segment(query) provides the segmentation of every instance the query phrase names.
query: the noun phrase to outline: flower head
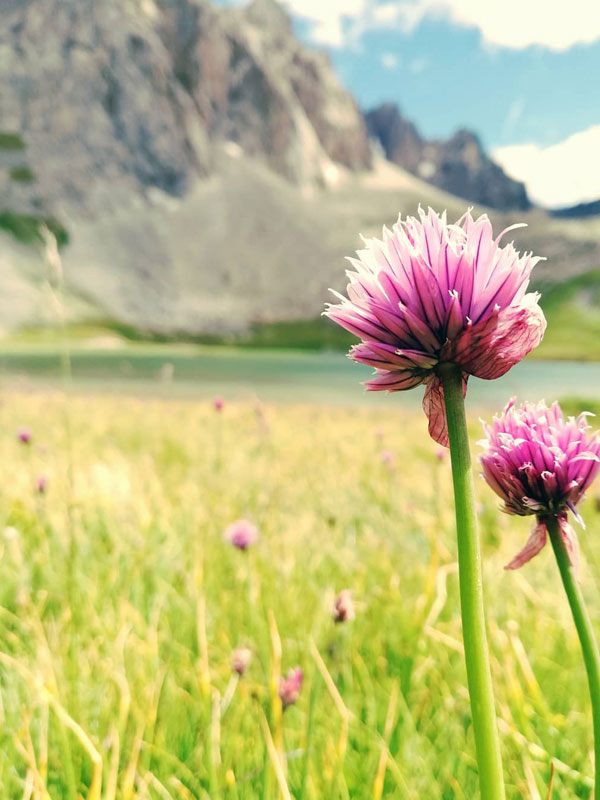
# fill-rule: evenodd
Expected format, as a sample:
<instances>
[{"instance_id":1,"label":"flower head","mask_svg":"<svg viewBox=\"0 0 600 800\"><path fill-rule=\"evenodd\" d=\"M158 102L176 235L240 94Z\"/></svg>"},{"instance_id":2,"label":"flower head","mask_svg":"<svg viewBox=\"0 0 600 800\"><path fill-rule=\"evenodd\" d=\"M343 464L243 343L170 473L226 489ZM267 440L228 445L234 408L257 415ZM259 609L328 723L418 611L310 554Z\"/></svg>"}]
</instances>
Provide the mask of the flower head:
<instances>
[{"instance_id":1,"label":"flower head","mask_svg":"<svg viewBox=\"0 0 600 800\"><path fill-rule=\"evenodd\" d=\"M355 618L355 612L351 589L342 589L335 598L333 609L333 618L336 623L341 623L351 621Z\"/></svg>"},{"instance_id":2,"label":"flower head","mask_svg":"<svg viewBox=\"0 0 600 800\"><path fill-rule=\"evenodd\" d=\"M31 444L32 439L32 435L30 429L24 427L20 427L17 433L17 440L23 444L27 445Z\"/></svg>"},{"instance_id":3,"label":"flower head","mask_svg":"<svg viewBox=\"0 0 600 800\"><path fill-rule=\"evenodd\" d=\"M532 269L540 259L529 254L519 255L512 243L501 247L500 239L512 226L493 239L491 223L485 214L475 220L467 212L455 225L447 224L446 215L420 209L419 218L399 219L391 231L384 227L382 240L368 239L356 258L349 259L354 268L348 275L347 297L335 293L341 302L328 306L325 314L363 341L351 348L349 356L354 360L374 367L377 375L365 384L368 390L401 391L425 383L424 409L429 419L429 433L439 444L447 445L448 439L442 386L436 370L441 362L454 362L462 368L465 393L469 375L487 379L499 378L539 344L547 324L534 293L526 293Z\"/></svg>"},{"instance_id":4,"label":"flower head","mask_svg":"<svg viewBox=\"0 0 600 800\"><path fill-rule=\"evenodd\" d=\"M233 670L240 676L241 676L245 673L249 666L252 658L252 653L247 647L237 647L233 652L231 658L231 665Z\"/></svg>"},{"instance_id":5,"label":"flower head","mask_svg":"<svg viewBox=\"0 0 600 800\"><path fill-rule=\"evenodd\" d=\"M303 679L303 673L301 667L297 667L289 670L287 677L280 676L278 693L284 709L291 705L295 704L298 699Z\"/></svg>"},{"instance_id":6,"label":"flower head","mask_svg":"<svg viewBox=\"0 0 600 800\"><path fill-rule=\"evenodd\" d=\"M512 399L501 415L494 418L491 426L485 424L486 439L481 443L486 449L480 457L485 480L504 502L503 510L509 514L536 515L537 522L524 549L507 565L507 569L516 569L528 561L542 549L547 539L547 518L556 517L572 562L576 567L578 558L578 544L575 532L568 523L566 513L570 510L578 521L584 524L576 508L600 468L600 442L596 434L590 435L586 414L566 419L557 402L548 408L545 403L525 404L517 409Z\"/></svg>"},{"instance_id":7,"label":"flower head","mask_svg":"<svg viewBox=\"0 0 600 800\"><path fill-rule=\"evenodd\" d=\"M37 478L36 485L36 491L40 494L45 494L47 490L48 486L48 479L46 475L41 475Z\"/></svg>"},{"instance_id":8,"label":"flower head","mask_svg":"<svg viewBox=\"0 0 600 800\"><path fill-rule=\"evenodd\" d=\"M221 396L215 396L213 400L213 407L215 411L219 412L223 410L224 408L225 402L223 397Z\"/></svg>"},{"instance_id":9,"label":"flower head","mask_svg":"<svg viewBox=\"0 0 600 800\"><path fill-rule=\"evenodd\" d=\"M246 550L258 540L259 533L257 527L250 522L244 519L240 519L229 525L224 532L223 538L233 546L241 550Z\"/></svg>"}]
</instances>

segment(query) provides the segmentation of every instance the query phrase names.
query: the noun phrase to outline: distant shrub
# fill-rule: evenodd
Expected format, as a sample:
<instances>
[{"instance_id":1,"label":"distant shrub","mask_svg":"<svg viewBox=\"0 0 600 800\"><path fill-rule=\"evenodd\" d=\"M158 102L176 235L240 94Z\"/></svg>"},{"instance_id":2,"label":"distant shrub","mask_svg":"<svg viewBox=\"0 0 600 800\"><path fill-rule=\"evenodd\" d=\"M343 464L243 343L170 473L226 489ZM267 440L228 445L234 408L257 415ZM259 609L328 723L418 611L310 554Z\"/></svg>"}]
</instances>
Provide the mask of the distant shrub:
<instances>
[{"instance_id":1,"label":"distant shrub","mask_svg":"<svg viewBox=\"0 0 600 800\"><path fill-rule=\"evenodd\" d=\"M576 416L583 412L589 412L593 414L597 417L600 415L600 402L593 400L576 397L565 397L560 400L560 404L566 416ZM591 428L598 429L598 419L590 419Z\"/></svg>"},{"instance_id":2,"label":"distant shrub","mask_svg":"<svg viewBox=\"0 0 600 800\"><path fill-rule=\"evenodd\" d=\"M55 236L59 247L66 245L69 240L68 232L55 218L47 217L17 213L10 210L0 211L0 229L3 229L12 234L17 240L26 244L33 244L43 241L41 233L41 227L44 223Z\"/></svg>"},{"instance_id":3,"label":"distant shrub","mask_svg":"<svg viewBox=\"0 0 600 800\"><path fill-rule=\"evenodd\" d=\"M315 319L309 319L255 324L247 334L237 337L234 343L254 347L281 348L279 347L314 350L343 350L348 349L355 339L351 334L332 324L330 320L323 317L319 317Z\"/></svg>"},{"instance_id":4,"label":"distant shrub","mask_svg":"<svg viewBox=\"0 0 600 800\"><path fill-rule=\"evenodd\" d=\"M20 134L16 132L0 132L0 150L21 150L25 149L25 144Z\"/></svg>"},{"instance_id":5,"label":"distant shrub","mask_svg":"<svg viewBox=\"0 0 600 800\"><path fill-rule=\"evenodd\" d=\"M24 183L30 183L36 180L35 175L29 167L25 166L15 166L10 171L10 178L14 181Z\"/></svg>"}]
</instances>

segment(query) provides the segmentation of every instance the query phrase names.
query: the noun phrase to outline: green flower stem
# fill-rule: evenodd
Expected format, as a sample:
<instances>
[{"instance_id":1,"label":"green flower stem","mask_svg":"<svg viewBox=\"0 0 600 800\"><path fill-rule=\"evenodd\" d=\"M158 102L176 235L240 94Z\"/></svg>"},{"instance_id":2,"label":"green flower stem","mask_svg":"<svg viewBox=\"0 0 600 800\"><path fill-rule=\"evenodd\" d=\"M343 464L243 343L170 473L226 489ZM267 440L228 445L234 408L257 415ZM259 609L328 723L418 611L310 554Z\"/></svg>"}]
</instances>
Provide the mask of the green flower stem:
<instances>
[{"instance_id":1,"label":"green flower stem","mask_svg":"<svg viewBox=\"0 0 600 800\"><path fill-rule=\"evenodd\" d=\"M593 720L595 764L596 774L594 794L595 800L600 800L600 782L597 777L600 763L600 653L582 592L568 554L564 540L560 532L558 522L555 517L547 517L546 522L548 531L579 638L583 654L590 692Z\"/></svg>"},{"instance_id":2,"label":"green flower stem","mask_svg":"<svg viewBox=\"0 0 600 800\"><path fill-rule=\"evenodd\" d=\"M485 624L481 564L470 453L462 385L462 371L456 364L446 363L439 366L439 376L443 384L452 466L457 530L461 613L466 666L480 783L481 800L504 800L505 795L500 748L496 719Z\"/></svg>"}]
</instances>

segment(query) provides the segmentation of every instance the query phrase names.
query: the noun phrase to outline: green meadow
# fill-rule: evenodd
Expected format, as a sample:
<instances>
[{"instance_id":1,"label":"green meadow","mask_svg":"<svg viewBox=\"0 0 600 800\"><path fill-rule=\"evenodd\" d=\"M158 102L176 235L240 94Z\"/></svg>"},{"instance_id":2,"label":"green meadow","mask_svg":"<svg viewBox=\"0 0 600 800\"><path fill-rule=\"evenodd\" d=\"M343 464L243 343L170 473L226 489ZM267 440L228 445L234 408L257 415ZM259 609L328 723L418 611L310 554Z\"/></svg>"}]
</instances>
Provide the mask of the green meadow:
<instances>
[{"instance_id":1,"label":"green meadow","mask_svg":"<svg viewBox=\"0 0 600 800\"><path fill-rule=\"evenodd\" d=\"M40 384L13 384L2 393L0 449L0 797L18 800L187 800L213 798L232 800L380 800L474 800L478 787L459 616L456 553L449 463L438 460L421 412L391 404L371 407L228 399L222 415L205 399L133 393L61 392ZM578 644L550 549L515 574L502 569L527 538L530 520L502 515L489 488L477 481L492 663L509 799L590 798L592 733L586 680ZM597 491L581 507L589 528L580 534L583 556L582 583L596 624L600 615ZM244 516L258 525L261 539L247 552L236 551L221 535L229 523ZM278 677L299 664L305 676L298 702L281 713L276 689ZM330 613L335 595L342 588L352 589L356 620L336 626ZM239 679L229 666L233 648L247 645L254 655L247 673ZM20 425L32 429L30 446L16 440ZM44 495L35 489L41 475L49 481ZM474 412L473 442L481 435Z\"/></svg>"}]
</instances>

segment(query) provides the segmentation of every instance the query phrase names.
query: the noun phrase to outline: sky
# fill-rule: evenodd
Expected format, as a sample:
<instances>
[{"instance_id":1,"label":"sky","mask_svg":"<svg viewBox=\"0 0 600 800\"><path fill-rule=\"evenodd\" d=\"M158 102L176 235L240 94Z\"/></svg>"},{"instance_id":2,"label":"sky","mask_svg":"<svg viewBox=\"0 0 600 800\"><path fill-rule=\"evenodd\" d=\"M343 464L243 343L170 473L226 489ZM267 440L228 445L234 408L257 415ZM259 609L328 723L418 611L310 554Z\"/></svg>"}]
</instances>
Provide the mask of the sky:
<instances>
[{"instance_id":1,"label":"sky","mask_svg":"<svg viewBox=\"0 0 600 800\"><path fill-rule=\"evenodd\" d=\"M555 207L600 199L600 0L350 0L283 0L283 5L291 12L298 35L306 43L327 49L341 80L365 110L383 101L395 101L426 138L447 137L462 126L477 132L486 148L511 176L524 180L532 200L544 206Z\"/></svg>"}]
</instances>

